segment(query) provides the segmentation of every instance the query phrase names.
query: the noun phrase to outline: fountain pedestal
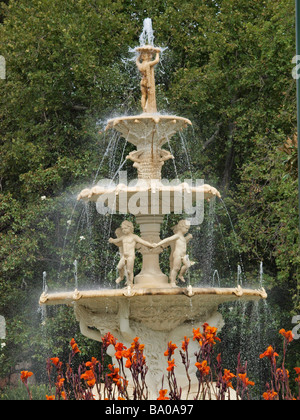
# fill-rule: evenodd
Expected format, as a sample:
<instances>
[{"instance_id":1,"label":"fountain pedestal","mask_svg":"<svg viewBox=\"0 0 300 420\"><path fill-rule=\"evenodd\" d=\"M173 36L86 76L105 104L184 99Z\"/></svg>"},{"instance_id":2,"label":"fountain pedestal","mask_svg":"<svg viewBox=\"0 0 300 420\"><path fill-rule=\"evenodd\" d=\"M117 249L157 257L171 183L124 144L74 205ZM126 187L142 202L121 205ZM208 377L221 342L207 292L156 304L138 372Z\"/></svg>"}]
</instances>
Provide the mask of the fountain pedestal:
<instances>
[{"instance_id":1,"label":"fountain pedestal","mask_svg":"<svg viewBox=\"0 0 300 420\"><path fill-rule=\"evenodd\" d=\"M143 263L141 272L135 277L134 282L136 288L147 288L168 287L169 282L169 278L161 272L159 261L159 256L163 250L161 248L151 249L141 246L140 251L143 256ZM163 222L163 216L137 216L136 221L140 226L141 238L151 243L157 243L161 241L160 234L161 225Z\"/></svg>"}]
</instances>

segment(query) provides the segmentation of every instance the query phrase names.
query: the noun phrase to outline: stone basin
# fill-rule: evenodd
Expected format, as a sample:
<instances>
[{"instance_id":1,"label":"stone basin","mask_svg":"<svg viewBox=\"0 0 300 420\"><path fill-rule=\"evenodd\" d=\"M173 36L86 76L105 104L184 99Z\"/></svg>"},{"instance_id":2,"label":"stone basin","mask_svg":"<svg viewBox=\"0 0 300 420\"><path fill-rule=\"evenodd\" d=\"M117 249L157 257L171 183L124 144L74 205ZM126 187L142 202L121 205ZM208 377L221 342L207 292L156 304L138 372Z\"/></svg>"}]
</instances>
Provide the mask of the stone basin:
<instances>
[{"instance_id":1,"label":"stone basin","mask_svg":"<svg viewBox=\"0 0 300 420\"><path fill-rule=\"evenodd\" d=\"M220 331L224 325L224 320L218 311L219 305L227 302L246 301L257 301L268 298L264 289L259 290L236 288L194 288L190 286L186 288L170 287L153 289L133 287L134 288L116 289L89 290L44 294L40 298L40 305L58 305L65 304L73 307L76 317L79 322L82 334L91 339L101 342L101 337L108 332L112 334L128 348L135 337L140 337L140 342L145 344L145 352L147 364L150 368L147 376L150 398L157 398L161 384L162 377L166 372L167 363L164 354L167 348L167 343L172 340L179 348L184 337L190 338L190 354L193 355L197 350L197 342L193 341L193 328L199 328L206 322ZM176 375L184 393L188 386L184 367L181 362L180 354L174 355L177 368ZM115 349L110 345L110 354L114 363L118 363L114 358ZM197 389L197 380L196 375L192 378L192 389Z\"/></svg>"},{"instance_id":2,"label":"stone basin","mask_svg":"<svg viewBox=\"0 0 300 420\"><path fill-rule=\"evenodd\" d=\"M114 129L119 132L129 142L135 145L138 150L151 147L153 144L157 147L162 147L162 145L168 142L171 137L188 126L188 125L192 125L191 121L185 118L172 115L152 114L145 113L140 115L116 118L109 120L106 129Z\"/></svg>"}]
</instances>

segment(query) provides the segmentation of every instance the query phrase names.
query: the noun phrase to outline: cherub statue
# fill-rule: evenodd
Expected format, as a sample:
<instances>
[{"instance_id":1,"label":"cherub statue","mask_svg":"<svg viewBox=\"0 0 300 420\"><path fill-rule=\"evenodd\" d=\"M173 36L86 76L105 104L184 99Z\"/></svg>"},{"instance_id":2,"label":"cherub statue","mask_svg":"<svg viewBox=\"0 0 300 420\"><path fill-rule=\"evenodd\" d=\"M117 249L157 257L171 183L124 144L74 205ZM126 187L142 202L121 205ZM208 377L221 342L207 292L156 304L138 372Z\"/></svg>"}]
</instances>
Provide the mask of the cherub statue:
<instances>
[{"instance_id":1,"label":"cherub statue","mask_svg":"<svg viewBox=\"0 0 300 420\"><path fill-rule=\"evenodd\" d=\"M181 220L173 229L174 235L171 237L165 239L157 244L157 247L164 247L169 246L171 247L170 264L170 282L172 286L176 286L177 274L179 279L183 282L185 282L184 276L187 271L192 265L187 254L187 245L193 237L191 234L185 236L188 232L190 228L190 223L185 220Z\"/></svg>"},{"instance_id":2,"label":"cherub statue","mask_svg":"<svg viewBox=\"0 0 300 420\"><path fill-rule=\"evenodd\" d=\"M156 248L156 244L152 244L142 239L138 236L134 234L134 227L132 223L128 221L124 221L119 229L116 230L117 239L110 238L108 242L115 245L120 248L120 252L121 258L117 268L119 272L119 277L116 281L117 285L123 280L124 280L125 272L127 272L128 281L128 285L133 286L134 270L135 255L135 251L137 244L143 245L149 248Z\"/></svg>"},{"instance_id":3,"label":"cherub statue","mask_svg":"<svg viewBox=\"0 0 300 420\"><path fill-rule=\"evenodd\" d=\"M154 66L159 63L160 58L159 57L160 50L153 47L144 47L136 50L141 52L136 61L137 66L142 75L141 85L142 99L142 107L144 112L157 112L156 105L155 91L155 87ZM154 60L152 60L154 52L156 56Z\"/></svg>"}]
</instances>

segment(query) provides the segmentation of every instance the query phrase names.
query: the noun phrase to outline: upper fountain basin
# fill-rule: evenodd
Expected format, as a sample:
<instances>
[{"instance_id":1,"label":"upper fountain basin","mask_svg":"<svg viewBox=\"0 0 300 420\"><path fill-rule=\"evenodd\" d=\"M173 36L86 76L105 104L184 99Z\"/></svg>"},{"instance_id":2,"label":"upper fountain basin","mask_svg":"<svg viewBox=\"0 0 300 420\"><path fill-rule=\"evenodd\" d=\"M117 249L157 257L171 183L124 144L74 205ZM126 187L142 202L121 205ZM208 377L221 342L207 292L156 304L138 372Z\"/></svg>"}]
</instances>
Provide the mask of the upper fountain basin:
<instances>
[{"instance_id":1,"label":"upper fountain basin","mask_svg":"<svg viewBox=\"0 0 300 420\"><path fill-rule=\"evenodd\" d=\"M184 130L188 125L192 125L191 121L185 118L170 115L152 114L145 113L137 116L120 117L109 120L106 129L114 129L121 133L122 136L129 142L136 146L138 151L147 148L154 146L159 147L168 142L171 137L178 132Z\"/></svg>"}]
</instances>

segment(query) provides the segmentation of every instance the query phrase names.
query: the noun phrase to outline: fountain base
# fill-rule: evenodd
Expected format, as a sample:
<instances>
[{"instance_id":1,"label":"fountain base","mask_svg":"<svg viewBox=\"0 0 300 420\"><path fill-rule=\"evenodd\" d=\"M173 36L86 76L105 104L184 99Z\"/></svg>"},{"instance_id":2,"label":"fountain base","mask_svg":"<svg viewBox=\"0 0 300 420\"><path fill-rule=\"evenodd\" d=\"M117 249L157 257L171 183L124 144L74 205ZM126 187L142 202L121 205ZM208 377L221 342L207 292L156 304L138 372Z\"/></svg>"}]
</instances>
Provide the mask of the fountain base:
<instances>
[{"instance_id":1,"label":"fountain base","mask_svg":"<svg viewBox=\"0 0 300 420\"><path fill-rule=\"evenodd\" d=\"M146 378L149 390L149 399L156 399L161 388L162 378L166 374L167 362L164 352L166 351L168 342L171 341L179 346L185 336L190 338L190 354L193 355L198 350L198 343L193 341L193 328L198 328L206 322L215 327L220 331L224 325L224 320L218 311L219 305L226 302L243 301L255 301L268 298L264 289L258 290L242 289L194 288L190 286L186 288L173 287L161 288L138 288L136 284L133 288L129 288L114 290L92 290L50 294L42 294L40 301L40 305L55 305L64 304L73 306L76 317L80 324L80 328L83 335L99 342L105 333L110 332L129 349L134 338L139 336L141 341L145 346L145 352L147 363L150 368ZM182 398L184 399L188 386L185 370L179 354L175 352L176 376L183 390ZM195 374L192 378L192 390L197 388L196 367ZM114 357L115 351L112 345L110 355L115 363Z\"/></svg>"}]
</instances>

